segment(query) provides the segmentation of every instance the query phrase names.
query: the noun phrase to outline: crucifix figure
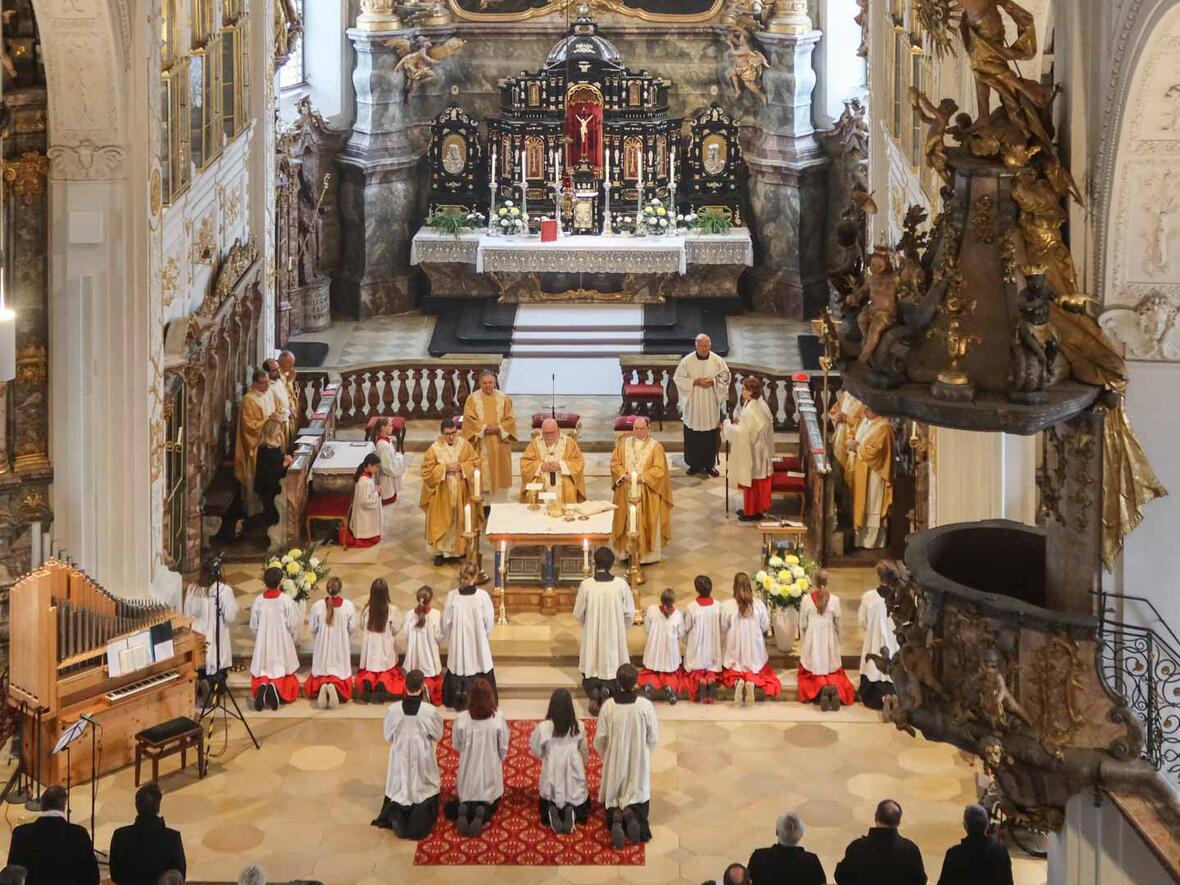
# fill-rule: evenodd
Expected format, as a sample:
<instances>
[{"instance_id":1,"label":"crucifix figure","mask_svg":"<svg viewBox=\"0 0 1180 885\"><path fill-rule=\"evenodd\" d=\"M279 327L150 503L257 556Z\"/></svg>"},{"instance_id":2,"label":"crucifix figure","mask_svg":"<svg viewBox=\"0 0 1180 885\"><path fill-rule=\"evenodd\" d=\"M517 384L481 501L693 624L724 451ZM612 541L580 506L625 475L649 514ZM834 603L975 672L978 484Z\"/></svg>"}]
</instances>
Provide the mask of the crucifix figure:
<instances>
[{"instance_id":1,"label":"crucifix figure","mask_svg":"<svg viewBox=\"0 0 1180 885\"><path fill-rule=\"evenodd\" d=\"M581 146L584 151L588 149L589 130L588 129L590 123L593 119L592 114L585 117L577 116L575 118L579 124L580 130L580 142Z\"/></svg>"}]
</instances>

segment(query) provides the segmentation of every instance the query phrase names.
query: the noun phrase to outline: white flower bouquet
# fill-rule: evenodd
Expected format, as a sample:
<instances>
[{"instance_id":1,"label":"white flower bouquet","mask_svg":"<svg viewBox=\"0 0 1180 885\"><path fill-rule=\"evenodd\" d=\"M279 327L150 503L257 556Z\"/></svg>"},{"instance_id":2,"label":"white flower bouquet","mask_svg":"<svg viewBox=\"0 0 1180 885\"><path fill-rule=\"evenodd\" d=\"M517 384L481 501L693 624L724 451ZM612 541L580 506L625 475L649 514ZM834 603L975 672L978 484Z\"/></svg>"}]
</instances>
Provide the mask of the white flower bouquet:
<instances>
[{"instance_id":1,"label":"white flower bouquet","mask_svg":"<svg viewBox=\"0 0 1180 885\"><path fill-rule=\"evenodd\" d=\"M774 553L768 557L764 567L753 575L754 586L761 591L768 606L772 609L799 609L803 596L811 589L813 576L818 566L806 557L801 547L781 555Z\"/></svg>"},{"instance_id":2,"label":"white flower bouquet","mask_svg":"<svg viewBox=\"0 0 1180 885\"><path fill-rule=\"evenodd\" d=\"M522 213L521 209L515 206L512 200L507 200L497 209L496 218L493 226L496 232L505 235L517 235L528 232L529 215Z\"/></svg>"},{"instance_id":3,"label":"white flower bouquet","mask_svg":"<svg viewBox=\"0 0 1180 885\"><path fill-rule=\"evenodd\" d=\"M312 588L329 576L330 570L325 561L316 556L315 552L318 545L313 544L305 549L293 548L281 557L272 557L267 562L265 568L281 568L285 576L279 588L298 602L308 599Z\"/></svg>"},{"instance_id":4,"label":"white flower bouquet","mask_svg":"<svg viewBox=\"0 0 1180 885\"><path fill-rule=\"evenodd\" d=\"M650 235L663 235L675 232L677 224L676 215L666 207L660 199L654 198L646 203L637 217L636 233Z\"/></svg>"}]
</instances>

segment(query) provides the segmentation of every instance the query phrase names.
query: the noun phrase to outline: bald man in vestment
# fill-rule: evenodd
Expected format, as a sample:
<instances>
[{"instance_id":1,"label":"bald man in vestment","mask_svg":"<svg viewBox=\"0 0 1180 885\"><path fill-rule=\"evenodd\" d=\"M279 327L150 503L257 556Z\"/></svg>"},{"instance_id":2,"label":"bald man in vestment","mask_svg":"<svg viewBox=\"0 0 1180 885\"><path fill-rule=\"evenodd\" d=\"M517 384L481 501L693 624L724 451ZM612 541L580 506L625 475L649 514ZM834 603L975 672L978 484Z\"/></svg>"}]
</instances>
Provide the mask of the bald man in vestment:
<instances>
[{"instance_id":1,"label":"bald man in vestment","mask_svg":"<svg viewBox=\"0 0 1180 885\"><path fill-rule=\"evenodd\" d=\"M464 405L462 434L479 454L482 465L481 480L485 501L512 487L511 445L517 440L517 429L511 397L496 388L496 375L488 369L479 374L479 387L467 397Z\"/></svg>"},{"instance_id":2,"label":"bald man in vestment","mask_svg":"<svg viewBox=\"0 0 1180 885\"><path fill-rule=\"evenodd\" d=\"M672 497L666 453L663 446L650 435L650 420L641 416L635 419L633 432L620 438L616 443L610 466L615 506L612 533L612 546L623 558L628 555L628 527L632 472L636 472L639 488L639 502L637 510L640 562L644 564L659 562L663 546L670 538Z\"/></svg>"},{"instance_id":3,"label":"bald man in vestment","mask_svg":"<svg viewBox=\"0 0 1180 885\"><path fill-rule=\"evenodd\" d=\"M520 500L527 500L527 486L537 481L543 485L542 493L556 491L560 505L572 505L586 500L584 473L584 458L576 439L571 435L561 433L556 421L550 417L542 423L541 434L531 440L520 462L521 483Z\"/></svg>"},{"instance_id":4,"label":"bald man in vestment","mask_svg":"<svg viewBox=\"0 0 1180 885\"><path fill-rule=\"evenodd\" d=\"M269 393L269 382L268 372L257 368L252 374L252 385L246 392L239 406L234 458L234 474L242 488L242 501L248 516L260 511L261 506L254 491L254 481L258 450L262 439L263 427L274 410L274 402Z\"/></svg>"},{"instance_id":5,"label":"bald man in vestment","mask_svg":"<svg viewBox=\"0 0 1180 885\"><path fill-rule=\"evenodd\" d=\"M294 354L287 350L283 350L278 357L278 361L283 382L288 392L289 413L288 422L288 440L292 442L297 438L300 422L300 399L297 381L296 362Z\"/></svg>"},{"instance_id":6,"label":"bald man in vestment","mask_svg":"<svg viewBox=\"0 0 1180 885\"><path fill-rule=\"evenodd\" d=\"M279 422L281 430L281 447L284 452L289 450L292 439L290 435L290 416L293 410L290 403L290 391L283 376L279 361L275 359L266 359L261 366L267 372L269 381L267 393L272 402L272 415Z\"/></svg>"}]
</instances>

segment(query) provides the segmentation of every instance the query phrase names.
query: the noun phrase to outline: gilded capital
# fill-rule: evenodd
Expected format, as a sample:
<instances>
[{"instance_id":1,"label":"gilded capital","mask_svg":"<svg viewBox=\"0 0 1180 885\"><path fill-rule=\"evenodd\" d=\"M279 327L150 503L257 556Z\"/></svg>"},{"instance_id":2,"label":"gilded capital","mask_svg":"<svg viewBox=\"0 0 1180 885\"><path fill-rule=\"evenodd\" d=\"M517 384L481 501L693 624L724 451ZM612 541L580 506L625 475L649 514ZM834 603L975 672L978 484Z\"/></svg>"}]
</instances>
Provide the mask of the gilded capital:
<instances>
[{"instance_id":1,"label":"gilded capital","mask_svg":"<svg viewBox=\"0 0 1180 885\"><path fill-rule=\"evenodd\" d=\"M361 0L360 5L361 10L356 22L357 29L364 31L387 31L401 29L403 25L394 8L394 0Z\"/></svg>"},{"instance_id":2,"label":"gilded capital","mask_svg":"<svg viewBox=\"0 0 1180 885\"><path fill-rule=\"evenodd\" d=\"M810 33L813 29L813 25L808 13L808 5L807 0L775 0L774 8L767 25L767 30L773 33L798 35Z\"/></svg>"}]
</instances>

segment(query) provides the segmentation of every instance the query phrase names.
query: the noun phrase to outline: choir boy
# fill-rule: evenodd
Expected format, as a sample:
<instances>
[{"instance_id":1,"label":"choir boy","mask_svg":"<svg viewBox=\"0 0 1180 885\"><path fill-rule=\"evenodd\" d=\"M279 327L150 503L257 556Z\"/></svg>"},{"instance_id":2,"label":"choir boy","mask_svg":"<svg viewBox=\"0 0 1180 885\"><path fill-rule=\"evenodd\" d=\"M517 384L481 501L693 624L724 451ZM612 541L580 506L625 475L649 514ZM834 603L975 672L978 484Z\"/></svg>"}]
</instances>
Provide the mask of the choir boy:
<instances>
[{"instance_id":1,"label":"choir boy","mask_svg":"<svg viewBox=\"0 0 1180 885\"><path fill-rule=\"evenodd\" d=\"M720 607L712 597L712 582L706 575L698 575L693 582L698 598L688 605L684 615L685 647L684 665L687 690L692 699L710 705L716 701L722 665L722 655L720 621Z\"/></svg>"},{"instance_id":2,"label":"choir boy","mask_svg":"<svg viewBox=\"0 0 1180 885\"><path fill-rule=\"evenodd\" d=\"M631 589L626 581L612 575L610 570L614 563L614 554L608 547L599 547L594 554L595 574L582 582L578 589L573 613L576 620L583 625L579 661L579 669L588 698L590 715L597 715L601 704L611 693L618 668L629 661L626 632L634 619L635 607Z\"/></svg>"},{"instance_id":3,"label":"choir boy","mask_svg":"<svg viewBox=\"0 0 1180 885\"><path fill-rule=\"evenodd\" d=\"M302 626L302 616L295 601L280 589L284 574L282 568L274 567L264 571L265 592L254 601L251 609L250 626L255 635L255 645L251 663L252 689L255 711L261 711L264 705L276 711L280 702L290 703L298 697L300 688L297 673L299 665L295 644Z\"/></svg>"},{"instance_id":4,"label":"choir boy","mask_svg":"<svg viewBox=\"0 0 1180 885\"><path fill-rule=\"evenodd\" d=\"M613 847L619 851L628 843L648 842L651 837L649 822L651 753L658 743L658 722L654 707L646 698L637 695L636 688L638 672L630 663L619 666L616 676L618 688L614 696L603 703L598 719L594 748L603 761L599 798L606 811L606 824L611 833Z\"/></svg>"},{"instance_id":5,"label":"choir boy","mask_svg":"<svg viewBox=\"0 0 1180 885\"><path fill-rule=\"evenodd\" d=\"M391 830L400 838L414 840L425 838L432 830L438 814L441 780L434 747L443 735L443 721L438 709L432 706L424 696L424 677L420 670L411 670L406 677L405 696L389 708L384 721L384 736L390 746L384 802L380 813L371 825Z\"/></svg>"}]
</instances>

